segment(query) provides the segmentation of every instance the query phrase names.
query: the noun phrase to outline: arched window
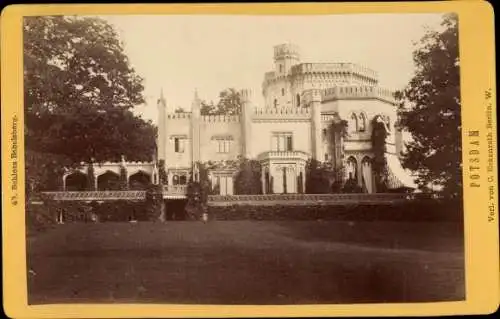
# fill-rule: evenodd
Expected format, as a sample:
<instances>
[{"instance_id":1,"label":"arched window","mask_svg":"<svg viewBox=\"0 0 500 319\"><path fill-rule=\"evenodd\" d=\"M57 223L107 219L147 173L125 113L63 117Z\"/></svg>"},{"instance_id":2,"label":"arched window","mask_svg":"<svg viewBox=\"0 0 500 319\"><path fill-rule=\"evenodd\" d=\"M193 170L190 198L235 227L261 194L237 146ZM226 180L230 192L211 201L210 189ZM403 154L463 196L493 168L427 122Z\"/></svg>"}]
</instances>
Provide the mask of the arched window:
<instances>
[{"instance_id":1,"label":"arched window","mask_svg":"<svg viewBox=\"0 0 500 319\"><path fill-rule=\"evenodd\" d=\"M151 182L151 175L143 171L138 171L138 172L134 174L129 177L129 188L132 190L143 190L147 188L147 187Z\"/></svg>"},{"instance_id":2,"label":"arched window","mask_svg":"<svg viewBox=\"0 0 500 319\"><path fill-rule=\"evenodd\" d=\"M88 180L87 175L81 172L77 171L65 177L65 185L67 191L82 191L87 190L88 186Z\"/></svg>"},{"instance_id":3,"label":"arched window","mask_svg":"<svg viewBox=\"0 0 500 319\"><path fill-rule=\"evenodd\" d=\"M298 94L297 93L296 98L297 107L300 107L300 103L301 103L300 99L300 95Z\"/></svg>"},{"instance_id":4,"label":"arched window","mask_svg":"<svg viewBox=\"0 0 500 319\"><path fill-rule=\"evenodd\" d=\"M120 188L120 177L118 174L111 171L107 171L103 174L98 176L97 179L98 190L100 191L111 190L119 190Z\"/></svg>"},{"instance_id":5,"label":"arched window","mask_svg":"<svg viewBox=\"0 0 500 319\"><path fill-rule=\"evenodd\" d=\"M179 179L179 184L182 185L186 185L187 183L187 176L185 175L181 175Z\"/></svg>"},{"instance_id":6,"label":"arched window","mask_svg":"<svg viewBox=\"0 0 500 319\"><path fill-rule=\"evenodd\" d=\"M278 103L277 99L274 99L274 107L276 108L278 104Z\"/></svg>"},{"instance_id":7,"label":"arched window","mask_svg":"<svg viewBox=\"0 0 500 319\"><path fill-rule=\"evenodd\" d=\"M363 113L361 113L360 116L359 131L364 132L366 129L366 115Z\"/></svg>"},{"instance_id":8,"label":"arched window","mask_svg":"<svg viewBox=\"0 0 500 319\"><path fill-rule=\"evenodd\" d=\"M354 132L358 131L358 119L355 113L352 113L349 120L348 129L352 132Z\"/></svg>"}]
</instances>

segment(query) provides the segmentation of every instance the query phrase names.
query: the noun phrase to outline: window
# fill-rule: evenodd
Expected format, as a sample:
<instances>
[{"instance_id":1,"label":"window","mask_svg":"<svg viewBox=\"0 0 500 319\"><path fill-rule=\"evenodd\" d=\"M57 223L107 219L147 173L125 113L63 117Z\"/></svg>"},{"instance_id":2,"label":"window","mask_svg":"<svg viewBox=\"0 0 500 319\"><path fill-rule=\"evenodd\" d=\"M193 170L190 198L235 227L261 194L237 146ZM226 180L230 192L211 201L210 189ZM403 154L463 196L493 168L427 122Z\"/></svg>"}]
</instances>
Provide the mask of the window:
<instances>
[{"instance_id":1,"label":"window","mask_svg":"<svg viewBox=\"0 0 500 319\"><path fill-rule=\"evenodd\" d=\"M300 95L298 94L297 93L296 98L297 107L300 107L300 101L301 103L300 99Z\"/></svg>"},{"instance_id":2,"label":"window","mask_svg":"<svg viewBox=\"0 0 500 319\"><path fill-rule=\"evenodd\" d=\"M218 139L217 141L216 139L217 145L217 153L229 153L230 149L230 140L226 139Z\"/></svg>"},{"instance_id":3,"label":"window","mask_svg":"<svg viewBox=\"0 0 500 319\"><path fill-rule=\"evenodd\" d=\"M351 132L359 131L358 130L358 119L356 115L357 114L352 113L349 123L349 127L348 127Z\"/></svg>"},{"instance_id":4,"label":"window","mask_svg":"<svg viewBox=\"0 0 500 319\"><path fill-rule=\"evenodd\" d=\"M179 179L179 184L182 185L186 185L187 183L187 176L185 175L181 175Z\"/></svg>"},{"instance_id":5,"label":"window","mask_svg":"<svg viewBox=\"0 0 500 319\"><path fill-rule=\"evenodd\" d=\"M283 88L282 87L281 92L282 96L286 95L285 94L285 89Z\"/></svg>"},{"instance_id":6,"label":"window","mask_svg":"<svg viewBox=\"0 0 500 319\"><path fill-rule=\"evenodd\" d=\"M283 65L280 64L279 67L279 72L282 73L283 71Z\"/></svg>"},{"instance_id":7,"label":"window","mask_svg":"<svg viewBox=\"0 0 500 319\"><path fill-rule=\"evenodd\" d=\"M274 99L274 107L276 108L278 104L278 103L277 99Z\"/></svg>"},{"instance_id":8,"label":"window","mask_svg":"<svg viewBox=\"0 0 500 319\"><path fill-rule=\"evenodd\" d=\"M176 137L174 139L174 151L177 153L184 153L184 148L185 140L184 138Z\"/></svg>"},{"instance_id":9,"label":"window","mask_svg":"<svg viewBox=\"0 0 500 319\"><path fill-rule=\"evenodd\" d=\"M359 131L364 132L366 128L366 117L364 113L362 113L360 114Z\"/></svg>"},{"instance_id":10,"label":"window","mask_svg":"<svg viewBox=\"0 0 500 319\"><path fill-rule=\"evenodd\" d=\"M290 133L274 133L272 137L272 150L275 151L292 151L293 149L293 141L292 134Z\"/></svg>"},{"instance_id":11,"label":"window","mask_svg":"<svg viewBox=\"0 0 500 319\"><path fill-rule=\"evenodd\" d=\"M327 153L325 153L324 156L324 160L327 161L329 160L329 157Z\"/></svg>"}]
</instances>

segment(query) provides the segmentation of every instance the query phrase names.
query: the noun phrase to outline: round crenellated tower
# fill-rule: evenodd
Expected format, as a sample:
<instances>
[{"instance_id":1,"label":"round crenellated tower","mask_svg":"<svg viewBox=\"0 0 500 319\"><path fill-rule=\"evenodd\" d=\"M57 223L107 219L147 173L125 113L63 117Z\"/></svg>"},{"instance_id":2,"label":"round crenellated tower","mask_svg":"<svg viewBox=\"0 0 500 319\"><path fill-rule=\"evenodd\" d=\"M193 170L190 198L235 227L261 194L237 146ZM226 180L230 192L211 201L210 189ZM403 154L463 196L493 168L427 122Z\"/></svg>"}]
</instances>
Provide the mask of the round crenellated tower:
<instances>
[{"instance_id":1,"label":"round crenellated tower","mask_svg":"<svg viewBox=\"0 0 500 319\"><path fill-rule=\"evenodd\" d=\"M292 66L296 64L300 63L300 50L298 46L290 43L282 44L274 46L274 52L275 74L278 76L284 76L288 74Z\"/></svg>"}]
</instances>

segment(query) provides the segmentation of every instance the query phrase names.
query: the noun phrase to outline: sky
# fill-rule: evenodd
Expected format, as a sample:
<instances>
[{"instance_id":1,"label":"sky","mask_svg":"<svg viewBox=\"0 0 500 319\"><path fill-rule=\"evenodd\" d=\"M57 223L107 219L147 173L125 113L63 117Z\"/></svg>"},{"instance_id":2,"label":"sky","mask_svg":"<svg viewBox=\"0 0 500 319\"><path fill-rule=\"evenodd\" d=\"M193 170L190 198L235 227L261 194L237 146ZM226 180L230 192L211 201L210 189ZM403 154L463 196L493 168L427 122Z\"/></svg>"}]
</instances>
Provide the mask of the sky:
<instances>
[{"instance_id":1,"label":"sky","mask_svg":"<svg viewBox=\"0 0 500 319\"><path fill-rule=\"evenodd\" d=\"M255 106L263 106L261 86L265 72L273 70L273 46L283 43L294 43L301 48L301 62L351 62L360 64L378 72L380 85L390 89L401 89L407 84L413 74L414 66L412 56L414 45L424 34L426 27L437 28L441 20L441 14L354 14L348 15L299 16L162 15L134 15L100 16L115 26L124 44L124 50L136 71L144 80L146 104L135 108L137 114L156 123L157 113L156 103L162 89L170 111L178 107L189 110L196 90L201 99L217 102L219 92L228 87L253 89Z\"/></svg>"}]
</instances>

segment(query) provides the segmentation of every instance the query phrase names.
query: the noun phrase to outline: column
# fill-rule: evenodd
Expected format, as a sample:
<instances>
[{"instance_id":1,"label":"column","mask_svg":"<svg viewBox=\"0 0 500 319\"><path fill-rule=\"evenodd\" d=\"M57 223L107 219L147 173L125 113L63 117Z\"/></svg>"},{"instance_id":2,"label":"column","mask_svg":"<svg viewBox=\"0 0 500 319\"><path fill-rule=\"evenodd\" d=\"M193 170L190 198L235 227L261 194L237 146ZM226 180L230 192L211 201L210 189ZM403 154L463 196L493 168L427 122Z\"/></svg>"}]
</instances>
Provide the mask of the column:
<instances>
[{"instance_id":1,"label":"column","mask_svg":"<svg viewBox=\"0 0 500 319\"><path fill-rule=\"evenodd\" d=\"M267 169L266 167L262 167L261 174L262 189L262 193L265 194L266 194L266 177L265 173Z\"/></svg>"},{"instance_id":2,"label":"column","mask_svg":"<svg viewBox=\"0 0 500 319\"><path fill-rule=\"evenodd\" d=\"M305 167L303 167L301 168L302 174L302 191L305 195L306 191L306 171Z\"/></svg>"},{"instance_id":3,"label":"column","mask_svg":"<svg viewBox=\"0 0 500 319\"><path fill-rule=\"evenodd\" d=\"M234 194L233 187L233 178L232 176L228 176L227 179L227 193L228 195L232 195Z\"/></svg>"},{"instance_id":4,"label":"column","mask_svg":"<svg viewBox=\"0 0 500 319\"><path fill-rule=\"evenodd\" d=\"M63 175L62 180L62 190L65 191L66 191L66 179L67 175Z\"/></svg>"},{"instance_id":5,"label":"column","mask_svg":"<svg viewBox=\"0 0 500 319\"><path fill-rule=\"evenodd\" d=\"M310 94L311 101L310 103L312 119L311 124L312 154L313 158L319 161L323 161L323 158L321 157L322 149L321 126L321 92L318 90L312 90Z\"/></svg>"},{"instance_id":6,"label":"column","mask_svg":"<svg viewBox=\"0 0 500 319\"><path fill-rule=\"evenodd\" d=\"M284 189L283 188L283 173L281 167L275 167L274 181L273 190L274 188L274 193L278 194L283 193Z\"/></svg>"},{"instance_id":7,"label":"column","mask_svg":"<svg viewBox=\"0 0 500 319\"><path fill-rule=\"evenodd\" d=\"M227 177L225 176L220 176L220 194L223 195L227 195L227 185L226 180L227 182Z\"/></svg>"},{"instance_id":8,"label":"column","mask_svg":"<svg viewBox=\"0 0 500 319\"><path fill-rule=\"evenodd\" d=\"M295 170L290 167L288 167L286 171L287 185L287 193L297 193L297 176L295 172Z\"/></svg>"}]
</instances>

